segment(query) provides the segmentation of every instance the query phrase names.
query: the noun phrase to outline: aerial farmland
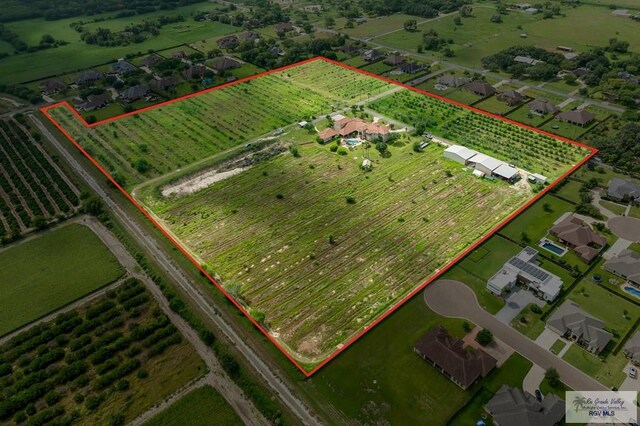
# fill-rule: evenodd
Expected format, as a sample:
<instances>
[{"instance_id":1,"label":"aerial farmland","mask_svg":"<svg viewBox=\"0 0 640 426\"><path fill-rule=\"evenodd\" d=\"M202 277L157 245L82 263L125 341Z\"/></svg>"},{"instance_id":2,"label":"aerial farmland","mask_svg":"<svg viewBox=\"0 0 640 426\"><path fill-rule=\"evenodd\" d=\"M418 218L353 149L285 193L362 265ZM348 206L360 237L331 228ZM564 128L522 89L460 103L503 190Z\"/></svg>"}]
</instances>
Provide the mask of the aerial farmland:
<instances>
[{"instance_id":1,"label":"aerial farmland","mask_svg":"<svg viewBox=\"0 0 640 426\"><path fill-rule=\"evenodd\" d=\"M148 212L287 353L309 372L353 339L534 197L545 185L531 185L526 178L512 184L493 178L479 179L469 167L442 157L446 145L458 144L493 157L515 169L546 176L550 184L587 158L591 150L394 85L324 60L316 60L128 116L88 126L65 105L54 105L46 113L109 172ZM385 142L363 138L320 140L317 133L343 122L357 122L366 127L385 128Z\"/></svg>"}]
</instances>

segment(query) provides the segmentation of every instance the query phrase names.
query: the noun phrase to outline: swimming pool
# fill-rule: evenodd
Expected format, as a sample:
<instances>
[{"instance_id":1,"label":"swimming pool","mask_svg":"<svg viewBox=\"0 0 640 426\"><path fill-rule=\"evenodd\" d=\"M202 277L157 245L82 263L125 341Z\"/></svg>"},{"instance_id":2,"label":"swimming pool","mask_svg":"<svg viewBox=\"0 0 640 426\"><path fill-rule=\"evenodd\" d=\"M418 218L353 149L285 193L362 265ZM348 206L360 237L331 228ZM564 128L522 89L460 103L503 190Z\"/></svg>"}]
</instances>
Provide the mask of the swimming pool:
<instances>
[{"instance_id":1,"label":"swimming pool","mask_svg":"<svg viewBox=\"0 0 640 426\"><path fill-rule=\"evenodd\" d=\"M640 290L639 290L634 287L629 286L625 286L624 289L627 292L637 297L640 297Z\"/></svg>"},{"instance_id":2,"label":"swimming pool","mask_svg":"<svg viewBox=\"0 0 640 426\"><path fill-rule=\"evenodd\" d=\"M360 144L361 142L359 140L355 139L349 139L345 141L346 144L350 146L355 146Z\"/></svg>"},{"instance_id":3,"label":"swimming pool","mask_svg":"<svg viewBox=\"0 0 640 426\"><path fill-rule=\"evenodd\" d=\"M538 244L541 247L559 256L563 256L567 251L568 250L564 247L560 246L545 238Z\"/></svg>"}]
</instances>

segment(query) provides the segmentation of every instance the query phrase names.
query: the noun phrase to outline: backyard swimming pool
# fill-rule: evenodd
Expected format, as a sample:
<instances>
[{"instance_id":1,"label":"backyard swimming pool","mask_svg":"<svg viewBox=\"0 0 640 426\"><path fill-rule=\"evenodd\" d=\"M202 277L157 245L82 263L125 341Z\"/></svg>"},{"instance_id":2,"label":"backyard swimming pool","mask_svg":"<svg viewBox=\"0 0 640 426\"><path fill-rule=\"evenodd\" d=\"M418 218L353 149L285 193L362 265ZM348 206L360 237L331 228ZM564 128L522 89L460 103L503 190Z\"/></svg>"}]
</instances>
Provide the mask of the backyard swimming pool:
<instances>
[{"instance_id":1,"label":"backyard swimming pool","mask_svg":"<svg viewBox=\"0 0 640 426\"><path fill-rule=\"evenodd\" d=\"M623 290L637 297L640 297L640 290L639 290L634 287L629 286L625 286Z\"/></svg>"},{"instance_id":2,"label":"backyard swimming pool","mask_svg":"<svg viewBox=\"0 0 640 426\"><path fill-rule=\"evenodd\" d=\"M538 246L543 248L561 257L562 256L567 252L566 248L556 244L549 240L545 238L538 243Z\"/></svg>"},{"instance_id":3,"label":"backyard swimming pool","mask_svg":"<svg viewBox=\"0 0 640 426\"><path fill-rule=\"evenodd\" d=\"M349 146L356 146L360 144L361 143L360 140L356 139L349 139L344 142Z\"/></svg>"}]
</instances>

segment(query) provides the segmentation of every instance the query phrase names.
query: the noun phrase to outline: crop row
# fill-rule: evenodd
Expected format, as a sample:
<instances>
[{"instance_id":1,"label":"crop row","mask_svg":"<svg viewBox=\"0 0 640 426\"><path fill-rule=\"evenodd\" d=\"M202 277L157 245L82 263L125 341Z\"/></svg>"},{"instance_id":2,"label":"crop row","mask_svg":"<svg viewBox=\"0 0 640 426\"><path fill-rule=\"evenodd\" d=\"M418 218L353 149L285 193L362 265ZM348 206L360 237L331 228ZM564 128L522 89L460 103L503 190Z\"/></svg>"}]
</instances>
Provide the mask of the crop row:
<instances>
[{"instance_id":1,"label":"crop row","mask_svg":"<svg viewBox=\"0 0 640 426\"><path fill-rule=\"evenodd\" d=\"M19 233L36 224L36 218L40 217L45 221L57 215L70 214L79 203L78 192L44 151L35 145L36 143L26 130L14 120L2 121L0 123L0 210L4 230L3 235Z\"/></svg>"},{"instance_id":2,"label":"crop row","mask_svg":"<svg viewBox=\"0 0 640 426\"><path fill-rule=\"evenodd\" d=\"M149 295L138 281L132 279L107 294L107 298L94 302L88 307L60 314L51 322L38 325L18 335L0 348L0 421L8 421L13 415L15 423L22 423L29 415L29 424L53 410L57 410L55 417L61 417L69 404L83 404L88 412L92 412L115 391L125 390L129 387L128 376L138 370L138 379L143 379L148 373L139 370L150 358L160 355L168 348L181 342L181 337L165 315L158 310L151 311L148 305Z\"/></svg>"}]
</instances>

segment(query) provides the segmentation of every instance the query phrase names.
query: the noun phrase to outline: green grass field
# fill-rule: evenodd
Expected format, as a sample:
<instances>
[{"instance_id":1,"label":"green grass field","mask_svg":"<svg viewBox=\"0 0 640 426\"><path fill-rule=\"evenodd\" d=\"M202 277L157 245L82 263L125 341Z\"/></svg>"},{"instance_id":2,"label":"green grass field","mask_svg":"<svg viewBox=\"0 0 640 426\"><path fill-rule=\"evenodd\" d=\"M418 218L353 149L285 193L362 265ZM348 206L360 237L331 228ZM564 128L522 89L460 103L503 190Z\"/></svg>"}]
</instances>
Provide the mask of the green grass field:
<instances>
[{"instance_id":1,"label":"green grass field","mask_svg":"<svg viewBox=\"0 0 640 426\"><path fill-rule=\"evenodd\" d=\"M610 354L604 363L600 358L595 356L576 345L572 344L563 357L563 359L608 387L619 387L626 375L624 368L628 361L620 351L617 355Z\"/></svg>"},{"instance_id":2,"label":"green grass field","mask_svg":"<svg viewBox=\"0 0 640 426\"><path fill-rule=\"evenodd\" d=\"M92 231L82 225L70 224L28 241L0 251L0 335L7 333L115 280L122 275L123 270L115 258Z\"/></svg>"},{"instance_id":3,"label":"green grass field","mask_svg":"<svg viewBox=\"0 0 640 426\"><path fill-rule=\"evenodd\" d=\"M473 105L476 107L495 114L500 115L507 115L510 111L514 110L517 106L508 106L505 102L498 100L497 96L493 96Z\"/></svg>"},{"instance_id":4,"label":"green grass field","mask_svg":"<svg viewBox=\"0 0 640 426\"><path fill-rule=\"evenodd\" d=\"M549 228L553 226L553 222L559 218L563 213L573 211L573 205L549 194L547 194L527 209L502 229L500 233L516 241L535 244L539 240L547 233ZM526 234L527 241L523 241L523 233Z\"/></svg>"},{"instance_id":5,"label":"green grass field","mask_svg":"<svg viewBox=\"0 0 640 426\"><path fill-rule=\"evenodd\" d=\"M567 343L560 339L557 339L549 349L550 351L551 352L557 355L558 354L564 349Z\"/></svg>"},{"instance_id":6,"label":"green grass field","mask_svg":"<svg viewBox=\"0 0 640 426\"><path fill-rule=\"evenodd\" d=\"M627 207L623 205L605 200L600 200L600 202L599 202L601 206L620 216L624 215L625 212Z\"/></svg>"},{"instance_id":7,"label":"green grass field","mask_svg":"<svg viewBox=\"0 0 640 426\"><path fill-rule=\"evenodd\" d=\"M190 14L200 10L211 10L203 3L179 7L171 11L163 11L123 18L107 19L97 23L85 24L86 28L94 29L100 27L119 30L128 24L155 18L161 15L185 15L185 21L172 24L162 27L158 36L149 38L141 43L115 47L89 46L80 39L80 35L68 26L81 18L73 18L51 21L40 19L26 20L7 24L8 28L14 31L29 44L37 44L43 34L51 34L54 38L66 40L69 44L57 48L10 56L0 61L3 71L0 75L0 83L19 83L89 67L115 60L131 53L144 52L150 49L158 50L196 41L210 37L223 35L239 31L239 28L217 22L196 22L191 19ZM100 17L111 18L111 14L100 15Z\"/></svg>"},{"instance_id":8,"label":"green grass field","mask_svg":"<svg viewBox=\"0 0 640 426\"><path fill-rule=\"evenodd\" d=\"M558 190L554 194L564 199L572 202L576 204L580 203L580 190L582 186L582 183L571 179L567 179Z\"/></svg>"},{"instance_id":9,"label":"green grass field","mask_svg":"<svg viewBox=\"0 0 640 426\"><path fill-rule=\"evenodd\" d=\"M239 426L244 424L221 394L211 386L207 385L190 392L148 421L143 424L146 426L169 426L185 422L192 426Z\"/></svg>"}]
</instances>

